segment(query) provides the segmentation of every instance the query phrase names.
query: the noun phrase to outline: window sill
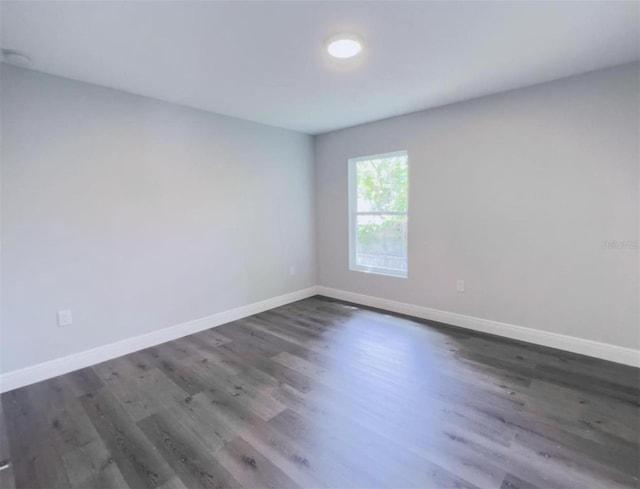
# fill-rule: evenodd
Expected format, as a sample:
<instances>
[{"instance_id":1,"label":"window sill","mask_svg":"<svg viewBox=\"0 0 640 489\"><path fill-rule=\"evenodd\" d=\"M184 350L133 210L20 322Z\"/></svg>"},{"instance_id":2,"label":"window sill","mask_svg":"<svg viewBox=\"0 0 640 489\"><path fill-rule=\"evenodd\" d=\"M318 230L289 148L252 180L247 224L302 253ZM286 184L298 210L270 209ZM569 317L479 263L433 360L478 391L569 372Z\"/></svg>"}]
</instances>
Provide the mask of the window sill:
<instances>
[{"instance_id":1,"label":"window sill","mask_svg":"<svg viewBox=\"0 0 640 489\"><path fill-rule=\"evenodd\" d=\"M350 266L350 271L373 274L392 277L397 278L403 278L407 279L408 275L407 271L389 269L372 267L356 266Z\"/></svg>"}]
</instances>

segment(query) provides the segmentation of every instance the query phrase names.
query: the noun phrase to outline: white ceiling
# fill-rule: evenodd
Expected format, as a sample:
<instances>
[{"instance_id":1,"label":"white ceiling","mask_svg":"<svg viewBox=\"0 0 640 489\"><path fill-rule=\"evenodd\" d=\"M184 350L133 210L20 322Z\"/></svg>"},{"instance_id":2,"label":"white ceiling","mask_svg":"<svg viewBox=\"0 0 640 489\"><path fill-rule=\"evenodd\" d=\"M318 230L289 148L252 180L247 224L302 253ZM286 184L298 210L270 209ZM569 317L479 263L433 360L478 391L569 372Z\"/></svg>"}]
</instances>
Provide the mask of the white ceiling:
<instances>
[{"instance_id":1,"label":"white ceiling","mask_svg":"<svg viewBox=\"0 0 640 489\"><path fill-rule=\"evenodd\" d=\"M544 1L408 2L390 1L356 2L301 1L293 2L236 2L32 1L1 2L1 47L22 51L31 57L33 69L246 119L314 134L636 60L639 56L639 2ZM323 40L340 32L355 32L365 40L365 52L351 63L332 61L323 52Z\"/></svg>"}]
</instances>

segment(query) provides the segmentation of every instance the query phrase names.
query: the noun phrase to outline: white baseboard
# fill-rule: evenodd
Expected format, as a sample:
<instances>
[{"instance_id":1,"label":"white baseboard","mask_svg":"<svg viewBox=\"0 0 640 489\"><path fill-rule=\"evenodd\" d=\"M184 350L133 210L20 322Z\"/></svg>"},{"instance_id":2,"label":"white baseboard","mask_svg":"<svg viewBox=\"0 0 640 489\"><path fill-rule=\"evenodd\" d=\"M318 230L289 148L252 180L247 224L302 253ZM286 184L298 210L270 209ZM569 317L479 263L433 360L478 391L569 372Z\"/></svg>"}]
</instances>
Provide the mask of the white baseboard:
<instances>
[{"instance_id":1,"label":"white baseboard","mask_svg":"<svg viewBox=\"0 0 640 489\"><path fill-rule=\"evenodd\" d=\"M0 393L8 391L153 346L249 316L318 294L328 297L433 321L558 349L633 366L640 367L640 350L633 349L545 331L434 309L322 286L315 286L225 311L191 321L74 354L21 369L0 374Z\"/></svg>"},{"instance_id":2,"label":"white baseboard","mask_svg":"<svg viewBox=\"0 0 640 489\"><path fill-rule=\"evenodd\" d=\"M640 350L549 332L470 316L400 302L322 286L316 288L318 294L328 297L376 308L473 330L576 353L636 367L640 367Z\"/></svg>"},{"instance_id":3,"label":"white baseboard","mask_svg":"<svg viewBox=\"0 0 640 489\"><path fill-rule=\"evenodd\" d=\"M317 294L317 287L312 287L246 305L166 328L130 338L21 369L0 374L0 393L5 392L111 359L217 326L249 316L312 296Z\"/></svg>"}]
</instances>

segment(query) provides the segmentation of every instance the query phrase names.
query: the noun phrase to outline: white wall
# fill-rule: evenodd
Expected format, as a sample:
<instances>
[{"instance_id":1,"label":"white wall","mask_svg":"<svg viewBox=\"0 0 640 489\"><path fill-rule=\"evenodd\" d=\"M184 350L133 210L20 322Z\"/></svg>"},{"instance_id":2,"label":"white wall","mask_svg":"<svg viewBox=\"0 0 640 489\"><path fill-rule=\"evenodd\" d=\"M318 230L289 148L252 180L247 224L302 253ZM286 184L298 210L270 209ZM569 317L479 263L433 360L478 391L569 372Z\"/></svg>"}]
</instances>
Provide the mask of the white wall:
<instances>
[{"instance_id":1,"label":"white wall","mask_svg":"<svg viewBox=\"0 0 640 489\"><path fill-rule=\"evenodd\" d=\"M309 136L208 113L91 85L2 65L1 79L2 247L2 285L1 372L7 372L306 287L316 284L313 215L313 139ZM71 308L75 324L65 328L56 327L56 310ZM296 275L289 275L289 265L295 266Z\"/></svg>"},{"instance_id":2,"label":"white wall","mask_svg":"<svg viewBox=\"0 0 640 489\"><path fill-rule=\"evenodd\" d=\"M639 240L639 65L632 64L316 136L316 225L319 285L636 349L640 347L638 249L603 249L603 241ZM403 279L348 271L347 162L348 158L408 149L410 165L409 279ZM465 279L466 292L456 293L456 279Z\"/></svg>"},{"instance_id":3,"label":"white wall","mask_svg":"<svg viewBox=\"0 0 640 489\"><path fill-rule=\"evenodd\" d=\"M8 372L314 285L320 285L632 348L639 348L638 249L603 249L602 241L639 240L639 81L637 63L326 134L315 138L315 230L314 209L313 141L311 137L73 81L1 65L0 81L2 253L1 372ZM400 149L410 151L409 279L401 279L348 271L347 158ZM56 327L56 310L72 308L75 324L64 329ZM455 280L466 280L466 293L455 293Z\"/></svg>"}]
</instances>

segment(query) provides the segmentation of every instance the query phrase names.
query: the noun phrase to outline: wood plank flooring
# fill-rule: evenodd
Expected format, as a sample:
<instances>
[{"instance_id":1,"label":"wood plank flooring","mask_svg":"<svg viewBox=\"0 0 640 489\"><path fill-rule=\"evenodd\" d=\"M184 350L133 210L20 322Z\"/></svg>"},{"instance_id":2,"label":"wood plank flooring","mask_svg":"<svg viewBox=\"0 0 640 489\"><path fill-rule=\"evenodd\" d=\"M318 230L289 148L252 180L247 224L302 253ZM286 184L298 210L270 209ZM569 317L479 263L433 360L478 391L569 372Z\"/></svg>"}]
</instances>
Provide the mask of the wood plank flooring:
<instances>
[{"instance_id":1,"label":"wood plank flooring","mask_svg":"<svg viewBox=\"0 0 640 489\"><path fill-rule=\"evenodd\" d=\"M10 468L0 471L0 488L265 488L472 488L519 489L547 488L606 489L639 487L640 435L640 374L638 369L454 328L373 311L319 297L315 297L3 394L0 413L0 459L9 459Z\"/></svg>"}]
</instances>

